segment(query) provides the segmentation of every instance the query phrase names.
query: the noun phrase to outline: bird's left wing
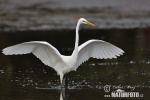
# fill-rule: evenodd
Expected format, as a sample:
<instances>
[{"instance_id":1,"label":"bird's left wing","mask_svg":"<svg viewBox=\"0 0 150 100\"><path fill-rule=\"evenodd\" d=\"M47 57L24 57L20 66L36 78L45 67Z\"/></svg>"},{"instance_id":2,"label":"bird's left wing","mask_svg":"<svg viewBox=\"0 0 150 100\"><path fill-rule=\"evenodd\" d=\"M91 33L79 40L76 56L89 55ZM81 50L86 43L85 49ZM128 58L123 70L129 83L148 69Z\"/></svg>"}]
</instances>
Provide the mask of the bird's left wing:
<instances>
[{"instance_id":1,"label":"bird's left wing","mask_svg":"<svg viewBox=\"0 0 150 100\"><path fill-rule=\"evenodd\" d=\"M2 50L5 55L16 55L27 54L32 53L38 58L46 65L51 66L49 67L54 67L58 62L62 60L61 57L61 55L57 49L50 44L46 42L42 41L30 41L32 42L27 42L23 43L8 47Z\"/></svg>"},{"instance_id":2,"label":"bird's left wing","mask_svg":"<svg viewBox=\"0 0 150 100\"><path fill-rule=\"evenodd\" d=\"M72 69L72 70L76 70L80 65L81 64L86 61L91 57L99 59L106 59L110 58L108 59L116 58L124 53L125 52L121 49L107 42L100 40L89 40L78 47L78 56L77 61L75 65Z\"/></svg>"}]
</instances>

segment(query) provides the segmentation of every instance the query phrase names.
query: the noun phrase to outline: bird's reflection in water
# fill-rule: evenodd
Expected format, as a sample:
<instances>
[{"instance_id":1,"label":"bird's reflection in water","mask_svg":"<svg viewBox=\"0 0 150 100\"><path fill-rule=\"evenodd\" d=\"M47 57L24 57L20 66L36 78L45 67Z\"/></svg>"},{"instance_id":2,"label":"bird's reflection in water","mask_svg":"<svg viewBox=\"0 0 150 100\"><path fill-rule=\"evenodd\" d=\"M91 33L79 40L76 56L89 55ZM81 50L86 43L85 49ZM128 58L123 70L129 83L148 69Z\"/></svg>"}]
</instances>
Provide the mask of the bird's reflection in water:
<instances>
[{"instance_id":1,"label":"bird's reflection in water","mask_svg":"<svg viewBox=\"0 0 150 100\"><path fill-rule=\"evenodd\" d=\"M60 100L68 100L68 89L66 88L62 88L60 92Z\"/></svg>"}]
</instances>

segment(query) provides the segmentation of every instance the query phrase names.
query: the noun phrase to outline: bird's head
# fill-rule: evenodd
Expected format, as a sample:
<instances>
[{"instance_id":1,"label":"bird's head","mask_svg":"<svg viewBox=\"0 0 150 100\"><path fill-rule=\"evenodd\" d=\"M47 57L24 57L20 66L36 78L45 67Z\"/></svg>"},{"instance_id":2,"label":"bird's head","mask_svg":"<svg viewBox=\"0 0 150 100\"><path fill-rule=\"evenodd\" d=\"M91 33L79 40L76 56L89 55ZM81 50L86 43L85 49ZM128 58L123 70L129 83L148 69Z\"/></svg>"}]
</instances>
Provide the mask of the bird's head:
<instances>
[{"instance_id":1,"label":"bird's head","mask_svg":"<svg viewBox=\"0 0 150 100\"><path fill-rule=\"evenodd\" d=\"M79 22L80 20L80 22L91 26L96 26L94 24L90 22L83 18L80 18Z\"/></svg>"}]
</instances>

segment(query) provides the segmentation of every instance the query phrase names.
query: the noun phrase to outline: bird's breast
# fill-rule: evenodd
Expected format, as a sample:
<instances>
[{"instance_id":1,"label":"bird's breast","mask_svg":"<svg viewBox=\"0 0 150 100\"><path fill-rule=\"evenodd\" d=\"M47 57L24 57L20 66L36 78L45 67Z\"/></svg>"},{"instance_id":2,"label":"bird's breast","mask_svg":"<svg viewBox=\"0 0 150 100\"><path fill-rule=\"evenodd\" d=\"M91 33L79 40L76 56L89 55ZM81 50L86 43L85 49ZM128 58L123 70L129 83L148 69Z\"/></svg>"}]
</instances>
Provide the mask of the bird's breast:
<instances>
[{"instance_id":1,"label":"bird's breast","mask_svg":"<svg viewBox=\"0 0 150 100\"><path fill-rule=\"evenodd\" d=\"M71 71L72 68L72 66L73 68L76 63L77 59L77 55L75 56L64 56L64 58L63 56L64 62L66 66L64 69L64 70L66 73Z\"/></svg>"}]
</instances>

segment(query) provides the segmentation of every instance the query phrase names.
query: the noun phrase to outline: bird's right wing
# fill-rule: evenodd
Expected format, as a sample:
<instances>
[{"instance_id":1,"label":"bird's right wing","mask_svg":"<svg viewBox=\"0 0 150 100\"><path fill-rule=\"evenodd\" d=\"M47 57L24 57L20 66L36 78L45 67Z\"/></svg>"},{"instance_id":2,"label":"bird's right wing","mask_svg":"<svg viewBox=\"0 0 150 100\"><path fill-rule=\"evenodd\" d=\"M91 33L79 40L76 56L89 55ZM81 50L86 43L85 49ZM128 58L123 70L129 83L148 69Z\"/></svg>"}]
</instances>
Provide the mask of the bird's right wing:
<instances>
[{"instance_id":1,"label":"bird's right wing","mask_svg":"<svg viewBox=\"0 0 150 100\"><path fill-rule=\"evenodd\" d=\"M38 58L46 65L51 66L49 67L54 67L61 59L62 61L61 56L58 50L54 47L48 43L47 42L39 41L33 41L31 42L27 42L23 43L8 47L2 50L5 55L16 55L27 54L32 53Z\"/></svg>"},{"instance_id":2,"label":"bird's right wing","mask_svg":"<svg viewBox=\"0 0 150 100\"><path fill-rule=\"evenodd\" d=\"M125 52L121 49L107 42L100 40L89 40L78 47L78 56L77 61L75 65L72 69L72 70L76 70L80 65L81 64L86 61L91 57L99 59L106 59L110 58L108 59L116 58L124 53Z\"/></svg>"}]
</instances>

